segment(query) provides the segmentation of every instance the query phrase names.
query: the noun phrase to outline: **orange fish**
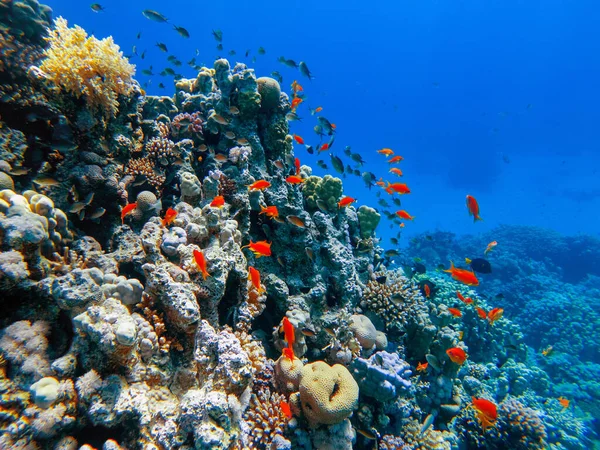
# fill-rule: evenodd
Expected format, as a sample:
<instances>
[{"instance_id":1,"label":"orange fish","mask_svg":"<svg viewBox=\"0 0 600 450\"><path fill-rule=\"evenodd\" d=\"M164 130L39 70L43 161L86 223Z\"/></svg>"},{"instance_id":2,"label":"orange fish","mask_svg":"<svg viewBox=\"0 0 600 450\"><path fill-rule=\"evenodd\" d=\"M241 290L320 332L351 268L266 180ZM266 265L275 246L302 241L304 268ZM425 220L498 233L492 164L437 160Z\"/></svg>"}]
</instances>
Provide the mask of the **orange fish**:
<instances>
[{"instance_id":1,"label":"orange fish","mask_svg":"<svg viewBox=\"0 0 600 450\"><path fill-rule=\"evenodd\" d=\"M485 249L484 254L486 254L494 248L498 244L497 241L493 241L488 244L486 250Z\"/></svg>"},{"instance_id":2,"label":"orange fish","mask_svg":"<svg viewBox=\"0 0 600 450\"><path fill-rule=\"evenodd\" d=\"M288 346L283 349L283 355L292 361L292 366L293 368L293 363L295 356L293 350L293 348Z\"/></svg>"},{"instance_id":3,"label":"orange fish","mask_svg":"<svg viewBox=\"0 0 600 450\"><path fill-rule=\"evenodd\" d=\"M299 184L304 182L306 180L301 177L296 175L291 175L286 178L286 182L290 183L291 184Z\"/></svg>"},{"instance_id":4,"label":"orange fish","mask_svg":"<svg viewBox=\"0 0 600 450\"><path fill-rule=\"evenodd\" d=\"M466 303L466 300L464 296L457 290L456 292L457 296L462 302Z\"/></svg>"},{"instance_id":5,"label":"orange fish","mask_svg":"<svg viewBox=\"0 0 600 450\"><path fill-rule=\"evenodd\" d=\"M322 144L318 149L318 153L319 152L325 151L329 149L329 144L327 143Z\"/></svg>"},{"instance_id":6,"label":"orange fish","mask_svg":"<svg viewBox=\"0 0 600 450\"><path fill-rule=\"evenodd\" d=\"M451 267L447 270L443 271L451 274L452 278L464 284L472 286L479 286L479 281L476 277L474 272L463 269L455 268L453 263L451 260Z\"/></svg>"},{"instance_id":7,"label":"orange fish","mask_svg":"<svg viewBox=\"0 0 600 450\"><path fill-rule=\"evenodd\" d=\"M250 248L258 259L263 256L271 256L271 243L264 241L259 241L255 243L251 240L249 244L242 247L240 249L246 248Z\"/></svg>"},{"instance_id":8,"label":"orange fish","mask_svg":"<svg viewBox=\"0 0 600 450\"><path fill-rule=\"evenodd\" d=\"M378 181L375 183L376 185L381 187L385 187L385 182L382 177L381 179L380 177L379 181Z\"/></svg>"},{"instance_id":9,"label":"orange fish","mask_svg":"<svg viewBox=\"0 0 600 450\"><path fill-rule=\"evenodd\" d=\"M473 303L473 299L469 297L465 298L465 299L464 303L468 305Z\"/></svg>"},{"instance_id":10,"label":"orange fish","mask_svg":"<svg viewBox=\"0 0 600 450\"><path fill-rule=\"evenodd\" d=\"M137 202L135 202L133 203L128 204L122 209L121 213L122 225L124 222L124 218L129 214L135 209L137 208Z\"/></svg>"},{"instance_id":11,"label":"orange fish","mask_svg":"<svg viewBox=\"0 0 600 450\"><path fill-rule=\"evenodd\" d=\"M271 183L265 180L260 180L256 181L247 187L251 190L263 190L270 187Z\"/></svg>"},{"instance_id":12,"label":"orange fish","mask_svg":"<svg viewBox=\"0 0 600 450\"><path fill-rule=\"evenodd\" d=\"M299 104L302 103L303 99L299 97L294 97L292 101L291 106L292 111L295 111Z\"/></svg>"},{"instance_id":13,"label":"orange fish","mask_svg":"<svg viewBox=\"0 0 600 450\"><path fill-rule=\"evenodd\" d=\"M351 197L347 196L344 196L338 203L338 208L345 207L346 207L353 203L357 201L357 200Z\"/></svg>"},{"instance_id":14,"label":"orange fish","mask_svg":"<svg viewBox=\"0 0 600 450\"><path fill-rule=\"evenodd\" d=\"M542 355L546 357L550 355L553 351L553 346L550 345L541 351Z\"/></svg>"},{"instance_id":15,"label":"orange fish","mask_svg":"<svg viewBox=\"0 0 600 450\"><path fill-rule=\"evenodd\" d=\"M426 363L418 363L418 365L416 369L418 372L422 372L426 371L428 366L428 362L424 362Z\"/></svg>"},{"instance_id":16,"label":"orange fish","mask_svg":"<svg viewBox=\"0 0 600 450\"><path fill-rule=\"evenodd\" d=\"M403 171L402 173L401 169L394 167L389 170L389 172L393 173L399 176L403 176Z\"/></svg>"},{"instance_id":17,"label":"orange fish","mask_svg":"<svg viewBox=\"0 0 600 450\"><path fill-rule=\"evenodd\" d=\"M413 220L414 218L414 216L412 216L407 212L404 210L400 210L395 213L395 214L401 218L404 219L409 220Z\"/></svg>"},{"instance_id":18,"label":"orange fish","mask_svg":"<svg viewBox=\"0 0 600 450\"><path fill-rule=\"evenodd\" d=\"M283 325L285 340L288 346L288 347L292 347L295 341L295 332L294 327L287 317L285 316L284 315L283 321Z\"/></svg>"},{"instance_id":19,"label":"orange fish","mask_svg":"<svg viewBox=\"0 0 600 450\"><path fill-rule=\"evenodd\" d=\"M491 324L493 325L496 320L500 319L503 315L504 310L501 308L493 308L492 310L488 312L488 316L487 316L490 323Z\"/></svg>"},{"instance_id":20,"label":"orange fish","mask_svg":"<svg viewBox=\"0 0 600 450\"><path fill-rule=\"evenodd\" d=\"M209 206L214 207L221 208L225 203L224 197L222 196L215 196Z\"/></svg>"},{"instance_id":21,"label":"orange fish","mask_svg":"<svg viewBox=\"0 0 600 450\"><path fill-rule=\"evenodd\" d=\"M295 171L296 175L299 175L300 173L300 162L299 158L296 157L294 161L295 165Z\"/></svg>"},{"instance_id":22,"label":"orange fish","mask_svg":"<svg viewBox=\"0 0 600 450\"><path fill-rule=\"evenodd\" d=\"M260 273L257 269L251 266L248 267L249 273L249 279L251 280L252 284L259 294L265 292L265 289L261 286Z\"/></svg>"},{"instance_id":23,"label":"orange fish","mask_svg":"<svg viewBox=\"0 0 600 450\"><path fill-rule=\"evenodd\" d=\"M461 365L466 361L467 357L467 356L466 352L462 349L458 347L454 347L447 350L446 352L449 357L451 361L459 365Z\"/></svg>"},{"instance_id":24,"label":"orange fish","mask_svg":"<svg viewBox=\"0 0 600 450\"><path fill-rule=\"evenodd\" d=\"M385 188L386 192L389 194L397 193L401 195L403 194L407 194L411 192L409 188L406 184L402 183L393 183L387 182L387 186Z\"/></svg>"},{"instance_id":25,"label":"orange fish","mask_svg":"<svg viewBox=\"0 0 600 450\"><path fill-rule=\"evenodd\" d=\"M169 207L166 212L165 216L162 220L162 226L165 227L168 225L172 224L178 213L174 209Z\"/></svg>"},{"instance_id":26,"label":"orange fish","mask_svg":"<svg viewBox=\"0 0 600 450\"><path fill-rule=\"evenodd\" d=\"M498 414L497 409L497 405L490 401L485 399L472 397L472 406L476 411L477 416L481 426L485 432L487 428L488 428L494 425L497 419Z\"/></svg>"},{"instance_id":27,"label":"orange fish","mask_svg":"<svg viewBox=\"0 0 600 450\"><path fill-rule=\"evenodd\" d=\"M405 223L400 223L399 227L402 228L406 227L405 226Z\"/></svg>"},{"instance_id":28,"label":"orange fish","mask_svg":"<svg viewBox=\"0 0 600 450\"><path fill-rule=\"evenodd\" d=\"M485 310L484 309L480 307L476 307L476 310L478 314L481 319L485 319L487 318L487 314Z\"/></svg>"},{"instance_id":29,"label":"orange fish","mask_svg":"<svg viewBox=\"0 0 600 450\"><path fill-rule=\"evenodd\" d=\"M386 162L390 163L394 163L402 161L404 159L403 157L398 155L393 157Z\"/></svg>"},{"instance_id":30,"label":"orange fish","mask_svg":"<svg viewBox=\"0 0 600 450\"><path fill-rule=\"evenodd\" d=\"M298 135L294 134L293 137L294 140L299 144L303 145L304 143L304 141L302 137Z\"/></svg>"},{"instance_id":31,"label":"orange fish","mask_svg":"<svg viewBox=\"0 0 600 450\"><path fill-rule=\"evenodd\" d=\"M320 106L316 108L315 109L315 113L318 113L322 111L324 109Z\"/></svg>"},{"instance_id":32,"label":"orange fish","mask_svg":"<svg viewBox=\"0 0 600 450\"><path fill-rule=\"evenodd\" d=\"M377 153L385 155L386 157L390 156L394 154L393 150L392 150L388 148L384 148L382 149L377 151Z\"/></svg>"},{"instance_id":33,"label":"orange fish","mask_svg":"<svg viewBox=\"0 0 600 450\"><path fill-rule=\"evenodd\" d=\"M276 206L269 206L265 207L261 207L261 212L258 214L264 214L269 217L274 218L278 218L278 210Z\"/></svg>"},{"instance_id":34,"label":"orange fish","mask_svg":"<svg viewBox=\"0 0 600 450\"><path fill-rule=\"evenodd\" d=\"M334 123L329 124L331 125L331 128L335 130L337 127L338 126Z\"/></svg>"},{"instance_id":35,"label":"orange fish","mask_svg":"<svg viewBox=\"0 0 600 450\"><path fill-rule=\"evenodd\" d=\"M287 402L282 400L280 403L280 406L281 410L285 416L289 419L291 419L293 416L292 411L290 406Z\"/></svg>"},{"instance_id":36,"label":"orange fish","mask_svg":"<svg viewBox=\"0 0 600 450\"><path fill-rule=\"evenodd\" d=\"M286 218L289 223L300 228L305 228L306 224L302 218L297 216L291 215L286 216Z\"/></svg>"},{"instance_id":37,"label":"orange fish","mask_svg":"<svg viewBox=\"0 0 600 450\"><path fill-rule=\"evenodd\" d=\"M462 314L460 310L456 308L448 308L448 311L455 317L462 317Z\"/></svg>"},{"instance_id":38,"label":"orange fish","mask_svg":"<svg viewBox=\"0 0 600 450\"><path fill-rule=\"evenodd\" d=\"M476 199L470 195L466 195L466 203L470 216L471 214L474 218L474 222L483 220L479 215L479 207L478 203Z\"/></svg>"},{"instance_id":39,"label":"orange fish","mask_svg":"<svg viewBox=\"0 0 600 450\"><path fill-rule=\"evenodd\" d=\"M563 408L563 411L569 408L570 402L569 400L561 396L558 399L559 402Z\"/></svg>"},{"instance_id":40,"label":"orange fish","mask_svg":"<svg viewBox=\"0 0 600 450\"><path fill-rule=\"evenodd\" d=\"M292 89L292 90L294 93L294 94L299 91L303 91L303 88L295 79L291 85Z\"/></svg>"},{"instance_id":41,"label":"orange fish","mask_svg":"<svg viewBox=\"0 0 600 450\"><path fill-rule=\"evenodd\" d=\"M198 266L203 276L204 280L210 275L207 271L207 267L206 260L202 251L198 250L195 249L193 252L194 260Z\"/></svg>"},{"instance_id":42,"label":"orange fish","mask_svg":"<svg viewBox=\"0 0 600 450\"><path fill-rule=\"evenodd\" d=\"M431 294L431 290L429 286L430 285L425 284L424 287L425 294L426 298L429 298Z\"/></svg>"}]
</instances>

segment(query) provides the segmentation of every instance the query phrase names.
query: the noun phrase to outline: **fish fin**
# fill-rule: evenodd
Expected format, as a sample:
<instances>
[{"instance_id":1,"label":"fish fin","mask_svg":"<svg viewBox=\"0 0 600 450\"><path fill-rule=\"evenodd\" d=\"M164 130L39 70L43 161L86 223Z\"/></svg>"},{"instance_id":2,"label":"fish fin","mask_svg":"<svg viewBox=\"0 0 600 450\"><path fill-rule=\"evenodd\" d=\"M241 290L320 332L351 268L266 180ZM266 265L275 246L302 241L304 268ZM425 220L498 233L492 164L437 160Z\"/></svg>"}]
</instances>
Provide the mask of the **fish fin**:
<instances>
[{"instance_id":1,"label":"fish fin","mask_svg":"<svg viewBox=\"0 0 600 450\"><path fill-rule=\"evenodd\" d=\"M450 260L451 266L449 269L443 271L446 272L451 273L452 271L455 267L452 260L451 262Z\"/></svg>"},{"instance_id":2,"label":"fish fin","mask_svg":"<svg viewBox=\"0 0 600 450\"><path fill-rule=\"evenodd\" d=\"M465 258L465 263L467 264L471 264L472 260L468 258Z\"/></svg>"}]
</instances>

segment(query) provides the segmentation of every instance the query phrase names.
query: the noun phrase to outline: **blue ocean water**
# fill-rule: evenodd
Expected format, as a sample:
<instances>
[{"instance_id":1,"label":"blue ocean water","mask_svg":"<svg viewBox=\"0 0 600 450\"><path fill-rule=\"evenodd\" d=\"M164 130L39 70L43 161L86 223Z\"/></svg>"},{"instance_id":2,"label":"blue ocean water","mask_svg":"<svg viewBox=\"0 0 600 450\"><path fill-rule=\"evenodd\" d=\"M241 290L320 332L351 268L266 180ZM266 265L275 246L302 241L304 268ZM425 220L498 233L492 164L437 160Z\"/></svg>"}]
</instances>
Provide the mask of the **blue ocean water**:
<instances>
[{"instance_id":1,"label":"blue ocean water","mask_svg":"<svg viewBox=\"0 0 600 450\"><path fill-rule=\"evenodd\" d=\"M375 151L388 146L404 157L401 167L412 194L403 198L402 208L417 218L404 229L405 239L434 228L459 234L488 231L500 224L538 225L567 234L587 233L599 235L600 184L598 178L600 138L597 133L600 73L598 23L600 8L592 1L429 1L371 2L353 1L259 2L103 1L104 12L95 13L86 2L52 0L48 2L55 12L99 37L112 35L126 54L146 52L144 61L133 55L138 79L150 94L173 94L172 78L157 75L169 64L166 57L172 53L184 63L175 71L190 78L196 72L185 64L192 59L210 66L218 55L250 65L259 77L280 71L286 93L295 79L305 88L306 100L297 111L303 122L293 122L292 131L314 146L319 142L308 107L323 106L322 114L338 126L333 152L349 164L342 151L346 145L362 154L367 163L362 169L387 177L388 165ZM358 198L358 204L376 205L375 191L365 189L361 179L350 175L345 184L346 194ZM332 172L328 151L312 156L297 145L296 153L319 174ZM146 8L162 12L173 24L187 28L192 36L187 40L178 35L169 24L151 22L140 13ZM315 78L311 81L277 61L280 56L307 63ZM465 207L466 193L477 197L484 221L474 225ZM222 29L224 50L219 52L210 31ZM380 227L379 236L394 236L399 228ZM330 171L317 168L316 160L323 159ZM156 46L157 41L166 44L169 52L164 54ZM156 75L149 77L140 72L151 67ZM256 54L261 45L267 54Z\"/></svg>"}]
</instances>

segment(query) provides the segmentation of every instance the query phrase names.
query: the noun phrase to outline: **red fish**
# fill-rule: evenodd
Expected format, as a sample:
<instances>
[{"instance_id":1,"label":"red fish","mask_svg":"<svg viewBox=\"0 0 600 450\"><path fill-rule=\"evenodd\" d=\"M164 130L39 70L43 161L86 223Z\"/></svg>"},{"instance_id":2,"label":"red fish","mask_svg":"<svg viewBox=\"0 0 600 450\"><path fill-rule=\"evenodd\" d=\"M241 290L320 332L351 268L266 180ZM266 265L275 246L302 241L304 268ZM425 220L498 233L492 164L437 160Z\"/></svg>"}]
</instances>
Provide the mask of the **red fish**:
<instances>
[{"instance_id":1,"label":"red fish","mask_svg":"<svg viewBox=\"0 0 600 450\"><path fill-rule=\"evenodd\" d=\"M293 137L293 138L298 144L303 145L304 143L304 141L302 137L298 135L294 134Z\"/></svg>"},{"instance_id":2,"label":"red fish","mask_svg":"<svg viewBox=\"0 0 600 450\"><path fill-rule=\"evenodd\" d=\"M222 196L215 196L210 204L211 207L221 208L225 203L224 197Z\"/></svg>"},{"instance_id":3,"label":"red fish","mask_svg":"<svg viewBox=\"0 0 600 450\"><path fill-rule=\"evenodd\" d=\"M408 186L404 183L393 183L387 182L387 186L385 188L386 192L389 194L397 193L401 195L410 193L411 191Z\"/></svg>"},{"instance_id":4,"label":"red fish","mask_svg":"<svg viewBox=\"0 0 600 450\"><path fill-rule=\"evenodd\" d=\"M426 371L428 366L428 362L424 362L426 363L418 363L418 365L416 369L418 372L422 372Z\"/></svg>"},{"instance_id":5,"label":"red fish","mask_svg":"<svg viewBox=\"0 0 600 450\"><path fill-rule=\"evenodd\" d=\"M459 365L463 365L467 358L467 356L466 352L462 349L458 347L454 347L447 350L446 352L449 357L451 361Z\"/></svg>"},{"instance_id":6,"label":"red fish","mask_svg":"<svg viewBox=\"0 0 600 450\"><path fill-rule=\"evenodd\" d=\"M304 182L306 180L301 177L296 175L291 175L286 178L286 182L290 183L291 184L299 184Z\"/></svg>"},{"instance_id":7,"label":"red fish","mask_svg":"<svg viewBox=\"0 0 600 450\"><path fill-rule=\"evenodd\" d=\"M385 155L386 157L390 156L394 154L393 150L392 150L388 148L384 148L382 149L377 151L377 153Z\"/></svg>"},{"instance_id":8,"label":"red fish","mask_svg":"<svg viewBox=\"0 0 600 450\"><path fill-rule=\"evenodd\" d=\"M295 94L300 91L303 91L303 87L295 80L294 80L291 86L294 93Z\"/></svg>"},{"instance_id":9,"label":"red fish","mask_svg":"<svg viewBox=\"0 0 600 450\"><path fill-rule=\"evenodd\" d=\"M271 243L264 241L259 241L255 243L251 240L249 244L240 248L250 248L258 259L263 256L271 256Z\"/></svg>"},{"instance_id":10,"label":"red fish","mask_svg":"<svg viewBox=\"0 0 600 450\"><path fill-rule=\"evenodd\" d=\"M487 428L488 428L494 425L497 419L498 415L497 409L497 405L490 401L485 399L472 397L472 406L476 411L477 416L481 426L485 432Z\"/></svg>"},{"instance_id":11,"label":"red fish","mask_svg":"<svg viewBox=\"0 0 600 450\"><path fill-rule=\"evenodd\" d=\"M319 152L325 151L329 149L329 144L327 143L322 144L318 149L318 153Z\"/></svg>"},{"instance_id":12,"label":"red fish","mask_svg":"<svg viewBox=\"0 0 600 450\"><path fill-rule=\"evenodd\" d=\"M122 223L124 223L124 218L134 210L137 208L137 202L132 203L128 204L122 209L121 214Z\"/></svg>"},{"instance_id":13,"label":"red fish","mask_svg":"<svg viewBox=\"0 0 600 450\"><path fill-rule=\"evenodd\" d=\"M206 260L202 251L198 250L195 249L193 252L194 260L201 272L205 281L208 276L210 276L207 270L207 265Z\"/></svg>"},{"instance_id":14,"label":"red fish","mask_svg":"<svg viewBox=\"0 0 600 450\"><path fill-rule=\"evenodd\" d=\"M498 244L497 241L491 241L487 246L484 252L484 254L486 254L494 248Z\"/></svg>"},{"instance_id":15,"label":"red fish","mask_svg":"<svg viewBox=\"0 0 600 450\"><path fill-rule=\"evenodd\" d=\"M558 399L559 402L563 408L563 411L569 408L570 404L570 400L567 399L561 396Z\"/></svg>"},{"instance_id":16,"label":"red fish","mask_svg":"<svg viewBox=\"0 0 600 450\"><path fill-rule=\"evenodd\" d=\"M249 190L263 190L271 186L271 183L265 180L258 180L248 186Z\"/></svg>"},{"instance_id":17,"label":"red fish","mask_svg":"<svg viewBox=\"0 0 600 450\"><path fill-rule=\"evenodd\" d=\"M283 350L283 355L292 361L292 367L295 356L292 347L285 347Z\"/></svg>"},{"instance_id":18,"label":"red fish","mask_svg":"<svg viewBox=\"0 0 600 450\"><path fill-rule=\"evenodd\" d=\"M491 324L493 325L495 321L496 321L502 317L503 315L504 310L501 308L496 307L489 311L487 316L490 323Z\"/></svg>"},{"instance_id":19,"label":"red fish","mask_svg":"<svg viewBox=\"0 0 600 450\"><path fill-rule=\"evenodd\" d=\"M456 292L457 296L462 302L466 303L466 300L464 296L457 290Z\"/></svg>"},{"instance_id":20,"label":"red fish","mask_svg":"<svg viewBox=\"0 0 600 450\"><path fill-rule=\"evenodd\" d=\"M453 263L451 260L451 267L447 270L443 271L451 274L452 278L464 284L472 286L479 286L479 281L476 277L474 272L463 269L455 268Z\"/></svg>"},{"instance_id":21,"label":"red fish","mask_svg":"<svg viewBox=\"0 0 600 450\"><path fill-rule=\"evenodd\" d=\"M401 169L394 167L389 170L389 172L393 173L399 176L403 176L403 171L402 173Z\"/></svg>"},{"instance_id":22,"label":"red fish","mask_svg":"<svg viewBox=\"0 0 600 450\"><path fill-rule=\"evenodd\" d=\"M462 317L462 314L460 310L456 308L448 308L448 311L455 317Z\"/></svg>"},{"instance_id":23,"label":"red fish","mask_svg":"<svg viewBox=\"0 0 600 450\"><path fill-rule=\"evenodd\" d=\"M278 210L276 206L268 206L266 207L261 207L261 212L258 214L264 214L272 218L278 218Z\"/></svg>"},{"instance_id":24,"label":"red fish","mask_svg":"<svg viewBox=\"0 0 600 450\"><path fill-rule=\"evenodd\" d=\"M249 273L249 279L251 280L252 284L259 294L260 294L266 291L265 290L261 285L260 272L255 268L251 266L248 267Z\"/></svg>"},{"instance_id":25,"label":"red fish","mask_svg":"<svg viewBox=\"0 0 600 450\"><path fill-rule=\"evenodd\" d=\"M476 307L476 310L478 314L481 319L485 319L487 318L487 314L485 310L484 309L480 307Z\"/></svg>"},{"instance_id":26,"label":"red fish","mask_svg":"<svg viewBox=\"0 0 600 450\"><path fill-rule=\"evenodd\" d=\"M295 334L294 327L287 317L284 316L283 321L283 325L285 340L288 345L288 347L292 347L295 341Z\"/></svg>"},{"instance_id":27,"label":"red fish","mask_svg":"<svg viewBox=\"0 0 600 450\"><path fill-rule=\"evenodd\" d=\"M351 197L347 196L344 196L338 203L338 208L345 207L346 207L353 203L357 201L357 200Z\"/></svg>"},{"instance_id":28,"label":"red fish","mask_svg":"<svg viewBox=\"0 0 600 450\"><path fill-rule=\"evenodd\" d=\"M465 299L465 304L467 304L468 305L473 303L474 302L472 298L468 297L466 298Z\"/></svg>"},{"instance_id":29,"label":"red fish","mask_svg":"<svg viewBox=\"0 0 600 450\"><path fill-rule=\"evenodd\" d=\"M301 102L302 104L303 99L299 97L294 97L292 101L291 106L292 111L295 111L297 107L298 107Z\"/></svg>"},{"instance_id":30,"label":"red fish","mask_svg":"<svg viewBox=\"0 0 600 450\"><path fill-rule=\"evenodd\" d=\"M172 224L178 213L172 208L168 208L165 214L165 216L162 220L162 226L165 227L168 225Z\"/></svg>"},{"instance_id":31,"label":"red fish","mask_svg":"<svg viewBox=\"0 0 600 450\"><path fill-rule=\"evenodd\" d=\"M476 199L470 195L466 195L466 203L470 216L471 214L474 218L474 222L483 220L479 215L479 207L478 203Z\"/></svg>"},{"instance_id":32,"label":"red fish","mask_svg":"<svg viewBox=\"0 0 600 450\"><path fill-rule=\"evenodd\" d=\"M395 214L401 218L404 219L409 220L413 220L414 218L414 216L412 216L407 212L404 210L400 210L395 213Z\"/></svg>"},{"instance_id":33,"label":"red fish","mask_svg":"<svg viewBox=\"0 0 600 450\"><path fill-rule=\"evenodd\" d=\"M431 290L429 286L430 285L425 284L424 287L425 294L426 298L429 298L431 294Z\"/></svg>"},{"instance_id":34,"label":"red fish","mask_svg":"<svg viewBox=\"0 0 600 450\"><path fill-rule=\"evenodd\" d=\"M403 157L398 155L393 157L386 162L390 163L394 163L402 161L404 159Z\"/></svg>"},{"instance_id":35,"label":"red fish","mask_svg":"<svg viewBox=\"0 0 600 450\"><path fill-rule=\"evenodd\" d=\"M295 171L296 175L299 175L300 173L300 162L299 158L296 157L294 163L295 161Z\"/></svg>"},{"instance_id":36,"label":"red fish","mask_svg":"<svg viewBox=\"0 0 600 450\"><path fill-rule=\"evenodd\" d=\"M314 109L315 113L318 113L322 111L324 109L320 106Z\"/></svg>"},{"instance_id":37,"label":"red fish","mask_svg":"<svg viewBox=\"0 0 600 450\"><path fill-rule=\"evenodd\" d=\"M285 416L289 419L291 419L293 416L292 411L290 406L287 402L282 400L280 403L280 406L281 410Z\"/></svg>"}]
</instances>

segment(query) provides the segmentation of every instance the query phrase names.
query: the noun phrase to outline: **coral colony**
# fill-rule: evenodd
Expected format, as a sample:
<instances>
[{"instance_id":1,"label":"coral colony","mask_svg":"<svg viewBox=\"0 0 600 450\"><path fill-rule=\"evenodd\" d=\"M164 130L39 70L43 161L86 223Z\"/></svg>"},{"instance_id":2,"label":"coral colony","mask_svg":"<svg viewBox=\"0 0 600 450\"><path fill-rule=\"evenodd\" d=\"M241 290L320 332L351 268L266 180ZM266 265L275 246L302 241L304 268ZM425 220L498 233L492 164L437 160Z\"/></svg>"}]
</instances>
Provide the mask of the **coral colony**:
<instances>
[{"instance_id":1,"label":"coral colony","mask_svg":"<svg viewBox=\"0 0 600 450\"><path fill-rule=\"evenodd\" d=\"M313 449L590 448L588 421L554 393L548 374L529 357L518 325L491 300L460 280L459 275L387 268L375 232L381 216L375 209L345 197L342 179L329 175L319 178L297 160L286 116L292 111L292 101L274 78L256 77L252 69L219 58L212 68L201 67L196 78L178 80L174 97L146 96L133 77L134 69L110 38L99 40L61 18L51 22L49 9L32 0L2 2L0 10L19 9L23 14L1 14L3 38L0 139L0 290L2 314L0 341L0 447L18 449ZM384 188L406 192L399 182Z\"/></svg>"}]
</instances>

